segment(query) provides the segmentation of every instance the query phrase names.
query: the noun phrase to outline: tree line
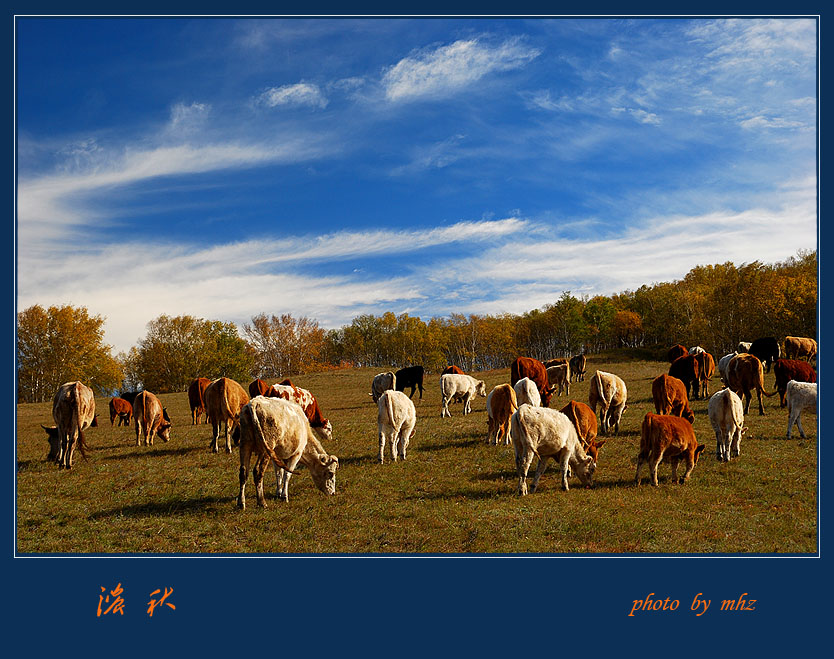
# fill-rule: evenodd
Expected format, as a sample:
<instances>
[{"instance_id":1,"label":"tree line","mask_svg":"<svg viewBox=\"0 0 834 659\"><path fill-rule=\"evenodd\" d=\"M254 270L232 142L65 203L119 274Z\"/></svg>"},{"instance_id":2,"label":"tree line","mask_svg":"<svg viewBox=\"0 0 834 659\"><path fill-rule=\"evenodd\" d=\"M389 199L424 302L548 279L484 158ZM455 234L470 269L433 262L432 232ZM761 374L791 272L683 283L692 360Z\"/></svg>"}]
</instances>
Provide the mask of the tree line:
<instances>
[{"instance_id":1,"label":"tree line","mask_svg":"<svg viewBox=\"0 0 834 659\"><path fill-rule=\"evenodd\" d=\"M653 284L609 296L577 297L566 291L553 303L523 314L475 315L456 314L426 321L407 314L360 315L341 328L325 330L313 319L260 313L239 330L235 324L184 316L161 316L148 323L146 336L134 347L115 356L103 340L104 317L90 315L85 307L31 307L17 314L18 401L23 402L50 401L61 382L82 379L100 395L143 388L160 393L184 391L193 377L228 377L243 382L255 377L270 379L339 367L402 367L418 363L434 373L453 363L470 372L508 367L519 354L541 359L622 348L645 348L660 358L671 344L700 345L717 357L733 350L739 341L761 337L794 335L816 338L817 298L817 253L810 250L778 263L722 264L695 267L681 280Z\"/></svg>"}]
</instances>

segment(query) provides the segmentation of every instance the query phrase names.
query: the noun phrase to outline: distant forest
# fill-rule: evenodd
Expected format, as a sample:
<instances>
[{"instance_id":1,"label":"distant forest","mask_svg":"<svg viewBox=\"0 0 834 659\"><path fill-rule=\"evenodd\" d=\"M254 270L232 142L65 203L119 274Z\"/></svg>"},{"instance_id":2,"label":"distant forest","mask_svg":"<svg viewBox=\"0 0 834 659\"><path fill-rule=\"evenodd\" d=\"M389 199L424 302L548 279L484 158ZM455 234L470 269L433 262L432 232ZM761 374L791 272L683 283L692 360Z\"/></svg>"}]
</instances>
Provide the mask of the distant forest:
<instances>
[{"instance_id":1,"label":"distant forest","mask_svg":"<svg viewBox=\"0 0 834 659\"><path fill-rule=\"evenodd\" d=\"M182 316L162 316L148 323L148 335L128 352L112 356L109 346L102 344L104 317L89 315L85 307L31 307L18 314L18 401L49 401L60 383L77 379L87 382L101 395L141 387L160 393L185 390L193 377L230 377L246 384L254 377L270 379L340 367L369 366L392 369L419 363L434 373L453 363L469 372L508 367L518 355L545 359L622 348L638 348L659 358L675 343L701 346L718 359L742 342L770 335L782 341L786 335L817 338L817 252L808 250L775 265L756 262L736 266L732 263L694 267L682 280L648 285L611 296L577 297L566 291L553 303L521 315L453 315L427 321L405 314L360 315L339 329L325 330L313 319L261 313L242 327L242 336L234 324Z\"/></svg>"}]
</instances>

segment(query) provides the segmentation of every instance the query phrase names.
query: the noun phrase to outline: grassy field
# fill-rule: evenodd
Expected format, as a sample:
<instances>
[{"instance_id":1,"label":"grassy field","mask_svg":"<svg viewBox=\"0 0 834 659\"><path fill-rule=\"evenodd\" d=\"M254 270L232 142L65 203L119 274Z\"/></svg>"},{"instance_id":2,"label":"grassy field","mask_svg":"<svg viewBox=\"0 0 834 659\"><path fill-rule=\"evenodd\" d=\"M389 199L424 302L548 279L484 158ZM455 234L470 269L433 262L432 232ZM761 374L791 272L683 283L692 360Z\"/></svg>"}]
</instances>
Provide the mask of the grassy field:
<instances>
[{"instance_id":1,"label":"grassy field","mask_svg":"<svg viewBox=\"0 0 834 659\"><path fill-rule=\"evenodd\" d=\"M461 417L461 405L452 405L452 419L442 419L437 374L427 375L423 401L415 394L418 422L406 462L377 464L376 408L368 394L373 375L383 369L356 369L293 377L295 384L312 390L334 429L334 439L325 447L340 459L336 496L328 497L316 489L306 469L291 478L289 504L274 500L275 478L271 468L265 480L268 508L257 508L250 474L247 511L237 510L239 454L210 453L210 425L191 426L186 393L160 395L174 422L169 444L157 439L153 447L136 447L134 428L109 426L106 398L95 401L103 424L86 432L90 459L76 458L73 470L67 473L44 461L48 446L40 423L51 425L51 404L21 404L17 411L17 553L749 553L812 553L817 551L817 462L815 416L804 414L808 440L785 440L787 412L779 409L778 397L765 399L765 416L759 416L754 399L739 459L726 463L716 462L714 435L707 416L706 400L692 401L697 439L708 445L687 486L670 484L668 464L660 467L660 488L649 486L646 467L639 489L633 483L641 420L652 407L650 381L669 367L663 362L602 359L589 358L588 376L598 369L617 373L628 383L629 399L620 432L601 449L593 490L582 489L573 477L570 491L562 492L552 462L537 491L522 499L516 495L517 482L512 447L486 445L485 398L476 399L471 416ZM489 389L509 379L509 369L480 373ZM570 397L587 403L588 381L572 384ZM560 409L569 398L554 396L551 407ZM773 374L768 374L765 386L773 388ZM721 386L715 377L711 394Z\"/></svg>"}]
</instances>

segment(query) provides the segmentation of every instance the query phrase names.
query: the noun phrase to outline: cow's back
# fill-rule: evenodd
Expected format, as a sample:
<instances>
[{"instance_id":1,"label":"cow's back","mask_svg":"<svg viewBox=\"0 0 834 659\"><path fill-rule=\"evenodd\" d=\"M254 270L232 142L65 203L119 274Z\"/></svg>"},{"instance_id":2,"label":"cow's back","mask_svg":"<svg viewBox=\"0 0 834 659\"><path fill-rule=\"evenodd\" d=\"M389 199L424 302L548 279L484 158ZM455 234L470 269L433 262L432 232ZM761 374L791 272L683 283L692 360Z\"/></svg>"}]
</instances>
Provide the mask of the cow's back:
<instances>
[{"instance_id":1,"label":"cow's back","mask_svg":"<svg viewBox=\"0 0 834 659\"><path fill-rule=\"evenodd\" d=\"M80 431L92 425L95 415L95 402L94 395L91 389L79 381L75 381L62 384L57 391L53 399L53 417L57 427L65 432L72 432L76 426Z\"/></svg>"},{"instance_id":2,"label":"cow's back","mask_svg":"<svg viewBox=\"0 0 834 659\"><path fill-rule=\"evenodd\" d=\"M204 395L206 411L213 423L219 423L231 421L238 417L242 407L249 402L249 396L240 384L230 378L222 377L212 382L207 388Z\"/></svg>"}]
</instances>

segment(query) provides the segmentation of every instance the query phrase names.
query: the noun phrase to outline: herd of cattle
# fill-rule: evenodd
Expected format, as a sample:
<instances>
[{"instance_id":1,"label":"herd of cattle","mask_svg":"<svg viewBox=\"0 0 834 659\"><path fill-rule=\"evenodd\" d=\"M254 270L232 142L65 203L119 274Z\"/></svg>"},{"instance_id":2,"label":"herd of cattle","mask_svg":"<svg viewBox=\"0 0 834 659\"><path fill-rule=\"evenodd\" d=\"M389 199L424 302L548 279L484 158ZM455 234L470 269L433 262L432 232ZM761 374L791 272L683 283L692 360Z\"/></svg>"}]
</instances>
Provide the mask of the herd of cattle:
<instances>
[{"instance_id":1,"label":"herd of cattle","mask_svg":"<svg viewBox=\"0 0 834 659\"><path fill-rule=\"evenodd\" d=\"M647 413L642 423L635 483L639 485L642 464L648 464L653 485L658 485L657 472L660 462L670 462L673 482L677 482L677 465L683 460L686 469L681 482L686 482L706 445L697 442L692 426L695 417L688 400L709 397L709 383L717 368L724 387L708 399L708 415L716 437L716 458L722 462L738 456L753 391L757 394L760 414L764 414L761 397L779 394L781 406L788 408L788 440L795 424L804 439L800 415L805 408L816 414L817 397L816 372L809 362L816 358L817 346L814 339L786 337L784 359L777 340L769 338L741 344L718 361L701 347L674 346L668 351L669 371L652 380L652 396L656 413ZM527 476L534 457L539 458L532 485L533 492L551 457L559 462L563 490L569 489L568 478L574 473L585 487L592 486L600 448L607 442L596 437L618 432L628 397L627 385L618 375L598 370L590 377L588 404L572 400L559 411L548 408L554 393L570 392L570 383L586 379L586 356L543 361L519 356L511 366L509 384L499 384L488 393L484 382L451 365L440 374L441 417L451 417L450 404L462 403L463 415L469 414L474 397L486 397L489 444L514 445L519 495L528 494ZM328 494L335 493L338 458L325 450L323 443L333 440L332 424L323 415L314 394L286 380L271 386L257 378L246 390L236 381L224 377L214 380L195 378L187 389L192 424L212 423L211 451L218 452L220 435L224 431L226 452L231 453L233 440L240 448L238 507L245 508L245 487L253 454L256 458L253 473L258 504L264 506L263 477L270 463L276 471L278 500L288 501L288 484L299 463L307 467L318 489ZM415 391L423 396L424 369L421 365L375 375L370 394L376 406L380 464L390 444L391 460L405 459L416 425ZM97 424L93 391L79 381L62 384L53 400L54 427L44 426L51 447L47 458L70 470L75 448L86 455L84 430ZM158 398L149 391L122 394L109 402L111 425L135 423L136 445L153 445L154 435L166 442L170 439L171 419ZM776 392L765 391L764 374L774 369Z\"/></svg>"}]
</instances>

